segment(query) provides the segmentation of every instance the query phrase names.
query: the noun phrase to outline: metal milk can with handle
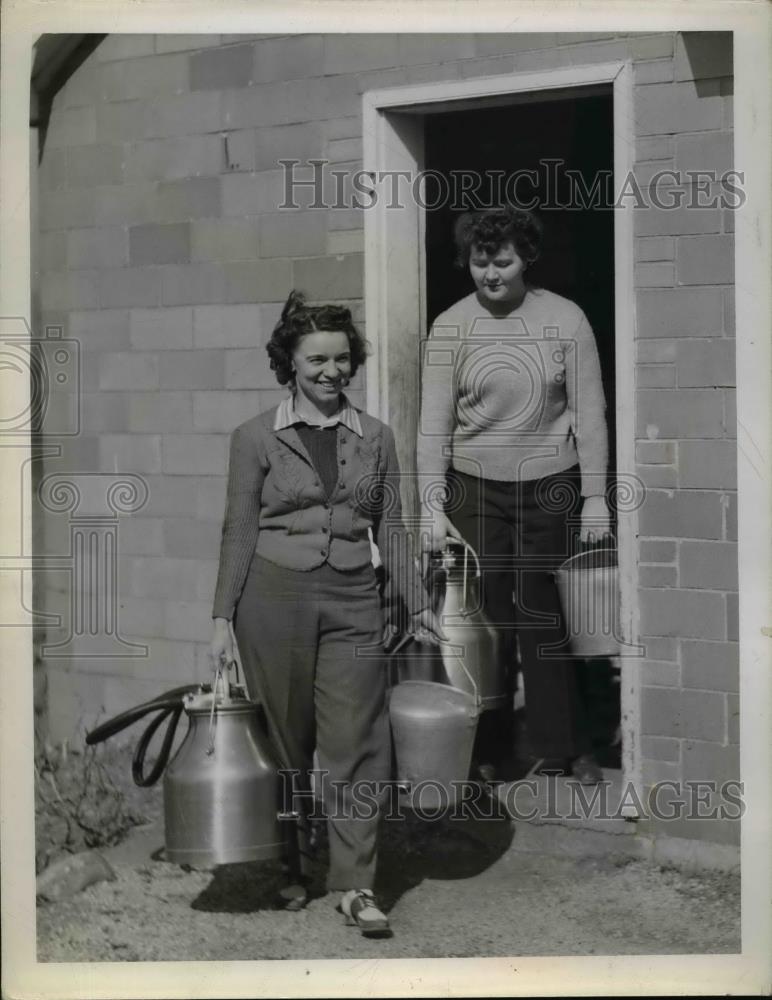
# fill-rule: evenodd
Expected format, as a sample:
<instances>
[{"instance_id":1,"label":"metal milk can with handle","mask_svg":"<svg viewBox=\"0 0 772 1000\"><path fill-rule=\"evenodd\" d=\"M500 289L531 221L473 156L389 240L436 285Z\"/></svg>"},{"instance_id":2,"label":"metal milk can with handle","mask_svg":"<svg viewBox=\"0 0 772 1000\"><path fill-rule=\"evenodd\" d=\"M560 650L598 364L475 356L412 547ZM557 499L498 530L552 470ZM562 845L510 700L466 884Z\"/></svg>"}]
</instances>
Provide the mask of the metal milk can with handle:
<instances>
[{"instance_id":1,"label":"metal milk can with handle","mask_svg":"<svg viewBox=\"0 0 772 1000\"><path fill-rule=\"evenodd\" d=\"M427 582L435 614L439 617L450 642L441 644L440 652L446 683L477 697L482 711L506 705L508 689L505 664L501 663L498 634L482 611L482 583L480 563L476 553L467 543L449 539L443 551L430 560Z\"/></svg>"}]
</instances>

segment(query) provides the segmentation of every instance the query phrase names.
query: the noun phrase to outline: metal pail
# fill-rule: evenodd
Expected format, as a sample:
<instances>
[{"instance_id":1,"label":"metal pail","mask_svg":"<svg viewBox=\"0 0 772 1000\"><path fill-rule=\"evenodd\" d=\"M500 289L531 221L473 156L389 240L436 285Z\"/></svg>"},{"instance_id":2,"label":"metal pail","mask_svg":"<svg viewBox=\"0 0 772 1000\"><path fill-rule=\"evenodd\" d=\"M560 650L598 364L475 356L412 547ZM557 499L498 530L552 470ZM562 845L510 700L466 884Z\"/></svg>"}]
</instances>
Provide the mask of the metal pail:
<instances>
[{"instance_id":1,"label":"metal pail","mask_svg":"<svg viewBox=\"0 0 772 1000\"><path fill-rule=\"evenodd\" d=\"M621 650L617 555L615 547L589 548L566 560L555 573L573 656L587 659L617 656Z\"/></svg>"},{"instance_id":2,"label":"metal pail","mask_svg":"<svg viewBox=\"0 0 772 1000\"><path fill-rule=\"evenodd\" d=\"M451 686L428 681L402 681L391 690L389 708L397 768L398 780L409 783L414 805L436 806L455 802L456 789L453 783L468 780L479 713L479 698Z\"/></svg>"}]
</instances>

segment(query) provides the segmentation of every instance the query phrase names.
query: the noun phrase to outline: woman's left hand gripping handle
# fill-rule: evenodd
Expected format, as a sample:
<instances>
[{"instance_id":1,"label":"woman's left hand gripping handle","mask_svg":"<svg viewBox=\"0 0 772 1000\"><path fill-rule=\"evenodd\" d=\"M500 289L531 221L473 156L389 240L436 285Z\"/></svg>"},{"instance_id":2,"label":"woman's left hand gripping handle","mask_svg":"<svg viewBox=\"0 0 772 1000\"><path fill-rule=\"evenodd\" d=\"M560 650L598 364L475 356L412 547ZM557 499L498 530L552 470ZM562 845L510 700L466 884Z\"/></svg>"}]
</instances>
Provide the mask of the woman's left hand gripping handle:
<instances>
[{"instance_id":1,"label":"woman's left hand gripping handle","mask_svg":"<svg viewBox=\"0 0 772 1000\"><path fill-rule=\"evenodd\" d=\"M225 618L218 617L213 619L213 632L209 650L210 665L214 675L220 670L228 670L236 661L236 642L231 621Z\"/></svg>"}]
</instances>

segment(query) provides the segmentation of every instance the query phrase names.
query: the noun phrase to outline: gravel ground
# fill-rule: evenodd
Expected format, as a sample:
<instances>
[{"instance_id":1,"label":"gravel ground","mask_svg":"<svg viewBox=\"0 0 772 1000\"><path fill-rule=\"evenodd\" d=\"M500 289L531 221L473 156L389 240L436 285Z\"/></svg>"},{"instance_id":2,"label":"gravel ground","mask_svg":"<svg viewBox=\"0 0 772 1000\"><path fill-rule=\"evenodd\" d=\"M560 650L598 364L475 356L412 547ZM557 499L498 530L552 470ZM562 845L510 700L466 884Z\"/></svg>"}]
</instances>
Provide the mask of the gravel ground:
<instances>
[{"instance_id":1,"label":"gravel ground","mask_svg":"<svg viewBox=\"0 0 772 1000\"><path fill-rule=\"evenodd\" d=\"M647 954L731 953L740 951L740 908L739 875L713 872L691 873L624 858L579 858L518 851L516 831L508 821L422 823L414 821L385 824L379 866L379 893L390 913L395 936L385 940L365 940L355 928L346 927L334 909L334 898L323 894L324 849L320 852L308 907L296 914L276 909L276 895L283 879L275 862L223 866L212 872L188 871L152 857L164 840L158 824L133 832L124 845L104 851L116 870L117 881L95 884L70 901L38 906L38 961L222 960Z\"/></svg>"}]
</instances>

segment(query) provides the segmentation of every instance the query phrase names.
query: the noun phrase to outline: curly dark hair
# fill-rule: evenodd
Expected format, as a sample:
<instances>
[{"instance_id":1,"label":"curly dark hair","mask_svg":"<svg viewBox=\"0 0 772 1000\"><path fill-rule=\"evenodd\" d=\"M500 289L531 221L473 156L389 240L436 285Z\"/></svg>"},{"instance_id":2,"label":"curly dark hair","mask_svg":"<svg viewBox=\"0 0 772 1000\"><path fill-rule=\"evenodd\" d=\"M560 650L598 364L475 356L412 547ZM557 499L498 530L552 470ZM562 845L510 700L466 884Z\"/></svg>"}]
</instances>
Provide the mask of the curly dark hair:
<instances>
[{"instance_id":1,"label":"curly dark hair","mask_svg":"<svg viewBox=\"0 0 772 1000\"><path fill-rule=\"evenodd\" d=\"M540 253L543 235L542 224L532 212L508 206L494 209L465 213L458 218L454 227L454 240L457 250L456 265L462 269L468 265L472 247L478 247L487 253L494 255L503 243L511 242L520 258L528 264L534 264Z\"/></svg>"},{"instance_id":2,"label":"curly dark hair","mask_svg":"<svg viewBox=\"0 0 772 1000\"><path fill-rule=\"evenodd\" d=\"M307 334L322 331L341 331L346 334L350 347L352 377L365 361L368 353L368 345L353 323L351 312L347 307L330 304L315 306L306 306L304 294L292 289L282 310L281 317L274 329L266 348L270 361L270 366L281 386L294 382L292 356L301 338Z\"/></svg>"}]
</instances>

